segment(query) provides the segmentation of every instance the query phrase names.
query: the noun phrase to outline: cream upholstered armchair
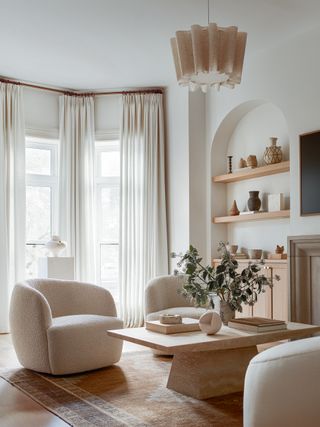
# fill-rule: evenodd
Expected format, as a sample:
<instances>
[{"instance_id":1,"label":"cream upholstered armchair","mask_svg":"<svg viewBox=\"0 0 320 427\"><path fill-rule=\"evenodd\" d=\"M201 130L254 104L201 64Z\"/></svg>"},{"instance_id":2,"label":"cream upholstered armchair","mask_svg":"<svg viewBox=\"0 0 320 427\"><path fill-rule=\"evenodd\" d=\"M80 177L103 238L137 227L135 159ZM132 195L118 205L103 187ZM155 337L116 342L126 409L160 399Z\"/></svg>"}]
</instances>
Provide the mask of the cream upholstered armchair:
<instances>
[{"instance_id":1,"label":"cream upholstered armchair","mask_svg":"<svg viewBox=\"0 0 320 427\"><path fill-rule=\"evenodd\" d=\"M244 396L244 427L316 427L320 425L320 407L319 403L320 389L320 336L281 344L260 353L250 361L245 377Z\"/></svg>"},{"instance_id":2,"label":"cream upholstered armchair","mask_svg":"<svg viewBox=\"0 0 320 427\"><path fill-rule=\"evenodd\" d=\"M122 349L122 341L108 336L106 330L123 328L123 322L117 316L115 304L110 292L101 287L81 282L46 279L34 279L18 283L13 290L10 307L10 324L13 343L20 363L25 367L36 371L58 375L76 373L108 366L120 360Z\"/></svg>"},{"instance_id":3,"label":"cream upholstered armchair","mask_svg":"<svg viewBox=\"0 0 320 427\"><path fill-rule=\"evenodd\" d=\"M184 279L184 277L180 275L177 276L171 275L159 276L150 281L147 286L145 292L145 317L147 321L158 320L161 314L179 314L184 317L199 319L202 314L206 312L206 309L194 307L191 302L186 299L183 295L179 294L178 290L182 288Z\"/></svg>"}]
</instances>

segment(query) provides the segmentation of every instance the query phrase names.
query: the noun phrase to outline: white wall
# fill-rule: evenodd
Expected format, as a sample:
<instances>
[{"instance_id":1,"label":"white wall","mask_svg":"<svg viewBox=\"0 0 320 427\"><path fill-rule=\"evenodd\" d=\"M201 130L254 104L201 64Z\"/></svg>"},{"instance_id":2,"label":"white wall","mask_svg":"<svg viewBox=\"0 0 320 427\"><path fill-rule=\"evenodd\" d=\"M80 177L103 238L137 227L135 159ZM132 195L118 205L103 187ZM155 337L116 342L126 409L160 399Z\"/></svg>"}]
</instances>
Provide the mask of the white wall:
<instances>
[{"instance_id":1,"label":"white wall","mask_svg":"<svg viewBox=\"0 0 320 427\"><path fill-rule=\"evenodd\" d=\"M288 229L288 235L311 234L318 233L320 228L320 216L300 217L299 172L299 134L320 129L320 85L317 84L320 71L320 58L316 53L318 49L318 41L320 37L320 27L284 43L273 49L260 52L253 57L245 59L245 66L243 72L243 82L234 91L222 90L218 92L211 91L207 97L207 130L208 144L211 145L215 134L224 117L240 104L253 100L266 100L279 107L283 113L287 124L290 144L290 154L291 170L290 177L291 199L291 216ZM275 244L278 240L276 222L269 221L268 234L273 236ZM213 230L213 238L219 233L214 225ZM261 245L266 241L265 234L261 238ZM258 233L259 229L257 223L257 229L251 231ZM218 159L212 159L213 163Z\"/></svg>"},{"instance_id":2,"label":"white wall","mask_svg":"<svg viewBox=\"0 0 320 427\"><path fill-rule=\"evenodd\" d=\"M210 253L207 247L207 236L210 232L210 227L207 226L210 224L210 213L207 209L208 191L208 186L210 186L210 178L208 174L210 164L209 159L210 159L208 146L206 143L206 125L205 102L205 95L200 91L189 93L189 238L190 244L197 248L202 257L208 262L210 258ZM208 183L208 185L203 185L203 182Z\"/></svg>"},{"instance_id":3,"label":"white wall","mask_svg":"<svg viewBox=\"0 0 320 427\"><path fill-rule=\"evenodd\" d=\"M166 92L166 116L167 120L166 124L167 130L166 152L167 184L167 212L169 239L169 252L180 252L188 249L189 243L189 157L189 136L188 121L189 117L188 98L188 91L180 88L174 80L169 86ZM173 262L171 267L173 268L175 263Z\"/></svg>"}]
</instances>

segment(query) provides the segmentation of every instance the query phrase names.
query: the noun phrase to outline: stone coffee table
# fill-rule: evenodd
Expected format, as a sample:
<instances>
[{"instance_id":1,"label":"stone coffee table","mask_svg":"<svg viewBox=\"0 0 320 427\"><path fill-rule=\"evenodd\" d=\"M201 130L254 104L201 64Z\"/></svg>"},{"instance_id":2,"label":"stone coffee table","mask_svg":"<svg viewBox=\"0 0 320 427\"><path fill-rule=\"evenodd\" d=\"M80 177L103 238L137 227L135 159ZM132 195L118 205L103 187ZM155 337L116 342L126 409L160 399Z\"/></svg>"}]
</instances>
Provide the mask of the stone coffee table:
<instances>
[{"instance_id":1,"label":"stone coffee table","mask_svg":"<svg viewBox=\"0 0 320 427\"><path fill-rule=\"evenodd\" d=\"M223 395L243 390L245 372L250 361L257 353L257 345L276 341L309 337L320 331L320 326L295 323L288 322L286 330L256 333L242 331L224 326L216 335L207 335L201 331L195 332L179 333L168 335L150 331L143 328L131 328L108 331L108 335L168 353L174 355L168 380L167 387L185 395L200 399L206 399L211 397Z\"/></svg>"}]
</instances>

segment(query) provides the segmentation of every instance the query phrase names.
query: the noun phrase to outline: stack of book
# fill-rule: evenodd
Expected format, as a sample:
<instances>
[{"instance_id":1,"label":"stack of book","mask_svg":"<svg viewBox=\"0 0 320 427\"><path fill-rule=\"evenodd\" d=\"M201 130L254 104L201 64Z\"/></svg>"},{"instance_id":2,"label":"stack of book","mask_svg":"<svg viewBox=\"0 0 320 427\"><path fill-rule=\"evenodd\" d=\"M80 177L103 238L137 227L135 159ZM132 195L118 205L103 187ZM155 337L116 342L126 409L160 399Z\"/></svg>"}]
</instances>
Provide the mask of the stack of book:
<instances>
[{"instance_id":1,"label":"stack of book","mask_svg":"<svg viewBox=\"0 0 320 427\"><path fill-rule=\"evenodd\" d=\"M285 321L265 318L259 317L247 317L245 318L240 318L234 319L228 322L228 326L232 328L250 332L268 332L286 329L287 326Z\"/></svg>"}]
</instances>

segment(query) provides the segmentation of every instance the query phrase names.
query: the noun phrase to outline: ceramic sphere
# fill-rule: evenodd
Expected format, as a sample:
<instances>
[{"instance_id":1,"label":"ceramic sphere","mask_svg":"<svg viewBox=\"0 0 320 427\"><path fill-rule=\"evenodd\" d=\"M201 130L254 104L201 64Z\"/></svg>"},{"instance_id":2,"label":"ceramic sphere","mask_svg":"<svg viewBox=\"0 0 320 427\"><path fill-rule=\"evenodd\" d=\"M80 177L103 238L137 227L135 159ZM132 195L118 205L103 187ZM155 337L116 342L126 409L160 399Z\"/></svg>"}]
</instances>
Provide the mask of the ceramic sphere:
<instances>
[{"instance_id":1,"label":"ceramic sphere","mask_svg":"<svg viewBox=\"0 0 320 427\"><path fill-rule=\"evenodd\" d=\"M202 315L199 320L199 325L201 330L209 335L215 334L216 333L220 330L222 326L222 322L220 316L217 312L212 311L208 311Z\"/></svg>"}]
</instances>

